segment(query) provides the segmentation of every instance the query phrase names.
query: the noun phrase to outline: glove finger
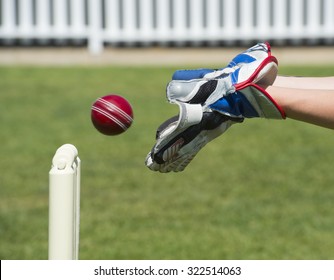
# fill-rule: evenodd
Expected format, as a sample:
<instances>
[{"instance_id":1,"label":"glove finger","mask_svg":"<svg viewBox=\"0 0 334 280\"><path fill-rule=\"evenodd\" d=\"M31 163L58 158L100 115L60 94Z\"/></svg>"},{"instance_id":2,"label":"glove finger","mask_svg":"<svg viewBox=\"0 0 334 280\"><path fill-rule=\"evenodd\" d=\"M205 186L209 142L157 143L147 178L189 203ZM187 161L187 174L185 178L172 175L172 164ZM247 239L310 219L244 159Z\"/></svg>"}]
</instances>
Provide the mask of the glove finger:
<instances>
[{"instance_id":1,"label":"glove finger","mask_svg":"<svg viewBox=\"0 0 334 280\"><path fill-rule=\"evenodd\" d=\"M145 164L150 170L155 171L159 171L161 169L161 165L153 161L153 159L151 155L151 151L147 156L145 162Z\"/></svg>"},{"instance_id":2,"label":"glove finger","mask_svg":"<svg viewBox=\"0 0 334 280\"><path fill-rule=\"evenodd\" d=\"M173 73L172 78L172 80L186 80L201 79L206 75L209 73L211 73L215 71L212 69L202 68L198 68L200 69L185 69L177 70Z\"/></svg>"}]
</instances>

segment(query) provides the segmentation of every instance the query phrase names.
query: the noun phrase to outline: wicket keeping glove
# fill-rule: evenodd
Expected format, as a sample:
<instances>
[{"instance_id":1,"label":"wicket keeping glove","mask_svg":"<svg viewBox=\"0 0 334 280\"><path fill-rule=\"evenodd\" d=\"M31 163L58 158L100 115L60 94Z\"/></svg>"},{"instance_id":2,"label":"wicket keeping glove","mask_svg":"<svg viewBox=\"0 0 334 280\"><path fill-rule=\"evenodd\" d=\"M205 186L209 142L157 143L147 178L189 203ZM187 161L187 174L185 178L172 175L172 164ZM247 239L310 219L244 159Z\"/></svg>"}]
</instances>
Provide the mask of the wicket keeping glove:
<instances>
[{"instance_id":1,"label":"wicket keeping glove","mask_svg":"<svg viewBox=\"0 0 334 280\"><path fill-rule=\"evenodd\" d=\"M242 54L236 57L233 61L239 61L232 71L230 67L224 73L224 69L208 72L202 77L189 80L172 80L167 87L167 98L171 103L179 104L180 114L166 121L158 128L156 140L156 144L146 158L146 165L152 170L161 172L182 171L202 148L209 142L223 133L233 124L237 122L242 122L244 118L259 117L281 119L285 117L283 111L263 88L255 83L260 83L267 86L273 83L277 74L277 60L270 53L270 47L268 52L266 48L258 53L263 54L261 59L255 59L250 63L248 58L243 60L237 58L246 57ZM188 71L192 71L192 78L204 69L197 70L181 70L172 76L177 79L185 73L189 76ZM211 77L207 78L209 73Z\"/></svg>"}]
</instances>

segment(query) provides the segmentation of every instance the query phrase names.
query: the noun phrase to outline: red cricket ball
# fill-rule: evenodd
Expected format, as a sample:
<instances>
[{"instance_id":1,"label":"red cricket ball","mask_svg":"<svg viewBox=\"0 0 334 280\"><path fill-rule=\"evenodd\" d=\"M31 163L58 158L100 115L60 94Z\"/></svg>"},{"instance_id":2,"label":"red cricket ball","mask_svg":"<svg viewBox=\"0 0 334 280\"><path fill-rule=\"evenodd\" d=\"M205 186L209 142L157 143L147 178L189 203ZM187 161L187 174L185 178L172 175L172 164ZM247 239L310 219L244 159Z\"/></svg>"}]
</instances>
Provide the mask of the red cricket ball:
<instances>
[{"instance_id":1,"label":"red cricket ball","mask_svg":"<svg viewBox=\"0 0 334 280\"><path fill-rule=\"evenodd\" d=\"M94 126L97 130L103 134L108 135L117 135L122 133L126 131L131 125L133 121L133 112L132 108L130 104L124 97L117 95L111 94L98 98L93 104L91 110L91 119Z\"/></svg>"}]
</instances>

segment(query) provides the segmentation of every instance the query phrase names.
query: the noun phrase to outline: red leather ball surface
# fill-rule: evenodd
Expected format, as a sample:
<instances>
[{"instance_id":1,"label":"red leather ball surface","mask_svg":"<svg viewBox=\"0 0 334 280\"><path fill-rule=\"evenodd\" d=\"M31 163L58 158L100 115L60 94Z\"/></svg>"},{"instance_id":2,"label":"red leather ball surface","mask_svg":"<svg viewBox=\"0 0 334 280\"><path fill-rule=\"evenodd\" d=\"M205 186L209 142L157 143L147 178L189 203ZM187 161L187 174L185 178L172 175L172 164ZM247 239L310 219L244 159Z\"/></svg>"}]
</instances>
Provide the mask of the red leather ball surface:
<instances>
[{"instance_id":1,"label":"red leather ball surface","mask_svg":"<svg viewBox=\"0 0 334 280\"><path fill-rule=\"evenodd\" d=\"M97 130L103 134L108 135L118 135L126 131L131 125L133 121L133 112L132 108L130 104L124 97L114 94L110 94L99 98L94 102L91 108L91 119L94 126Z\"/></svg>"}]
</instances>

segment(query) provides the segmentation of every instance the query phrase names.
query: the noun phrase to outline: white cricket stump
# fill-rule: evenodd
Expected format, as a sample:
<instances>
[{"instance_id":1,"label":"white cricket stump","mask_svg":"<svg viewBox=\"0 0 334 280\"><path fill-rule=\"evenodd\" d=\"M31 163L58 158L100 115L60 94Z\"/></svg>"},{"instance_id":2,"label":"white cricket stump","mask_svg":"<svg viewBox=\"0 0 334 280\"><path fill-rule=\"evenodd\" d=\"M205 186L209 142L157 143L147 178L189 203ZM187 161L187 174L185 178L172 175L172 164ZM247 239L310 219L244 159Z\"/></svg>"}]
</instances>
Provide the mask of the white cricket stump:
<instances>
[{"instance_id":1,"label":"white cricket stump","mask_svg":"<svg viewBox=\"0 0 334 280\"><path fill-rule=\"evenodd\" d=\"M49 175L49 239L48 256L49 260L77 260L79 253L79 240L80 218L80 161L76 147L70 144L63 144L56 152L52 160L52 166Z\"/></svg>"}]
</instances>

